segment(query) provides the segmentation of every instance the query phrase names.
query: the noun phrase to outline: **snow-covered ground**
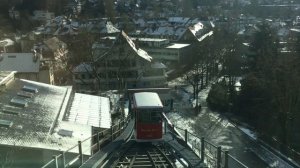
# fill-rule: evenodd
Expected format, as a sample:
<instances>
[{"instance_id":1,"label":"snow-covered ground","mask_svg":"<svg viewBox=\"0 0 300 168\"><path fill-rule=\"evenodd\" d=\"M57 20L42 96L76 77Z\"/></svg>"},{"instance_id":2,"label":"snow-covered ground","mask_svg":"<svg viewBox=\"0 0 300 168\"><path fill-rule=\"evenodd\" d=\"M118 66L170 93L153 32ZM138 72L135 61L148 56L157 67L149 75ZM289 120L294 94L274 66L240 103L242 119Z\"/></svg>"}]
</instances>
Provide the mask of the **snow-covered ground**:
<instances>
[{"instance_id":1,"label":"snow-covered ground","mask_svg":"<svg viewBox=\"0 0 300 168\"><path fill-rule=\"evenodd\" d=\"M177 94L174 103L174 112L167 113L167 116L174 125L183 129L186 129L190 132L206 139L214 144L221 146L223 150L229 150L230 154L238 159L249 167L262 168L269 167L288 168L293 167L285 161L281 159L276 155L271 152L261 144L257 143L257 138L255 132L241 126L237 126L229 121L227 118L220 114L211 110L207 107L206 98L208 94L210 87L208 87L199 93L199 101L202 107L200 113L198 114L195 113L192 107L191 95L192 89L190 86L184 86L184 92L182 89L178 89L173 93ZM180 82L183 80L177 80L172 84L176 84L176 82Z\"/></svg>"}]
</instances>

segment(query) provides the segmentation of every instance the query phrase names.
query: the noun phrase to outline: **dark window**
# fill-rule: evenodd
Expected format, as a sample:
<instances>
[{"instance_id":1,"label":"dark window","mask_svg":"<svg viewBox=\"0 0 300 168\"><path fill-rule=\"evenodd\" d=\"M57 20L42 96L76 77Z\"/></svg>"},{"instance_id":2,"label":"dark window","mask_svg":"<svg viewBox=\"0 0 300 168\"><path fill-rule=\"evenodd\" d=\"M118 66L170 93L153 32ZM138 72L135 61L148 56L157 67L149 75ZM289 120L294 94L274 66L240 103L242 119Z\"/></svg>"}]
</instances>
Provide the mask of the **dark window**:
<instances>
[{"instance_id":1,"label":"dark window","mask_svg":"<svg viewBox=\"0 0 300 168\"><path fill-rule=\"evenodd\" d=\"M138 114L138 122L145 123L157 123L161 122L161 109L139 109L138 112L139 116Z\"/></svg>"}]
</instances>

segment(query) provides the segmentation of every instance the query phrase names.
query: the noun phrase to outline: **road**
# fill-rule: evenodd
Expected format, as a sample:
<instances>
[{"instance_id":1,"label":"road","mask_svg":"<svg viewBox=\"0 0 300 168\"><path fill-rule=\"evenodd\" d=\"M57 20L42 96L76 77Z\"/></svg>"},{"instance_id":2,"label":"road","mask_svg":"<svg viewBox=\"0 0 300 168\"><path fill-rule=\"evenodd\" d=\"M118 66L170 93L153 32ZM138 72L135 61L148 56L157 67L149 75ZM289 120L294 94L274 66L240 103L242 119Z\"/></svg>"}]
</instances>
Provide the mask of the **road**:
<instances>
[{"instance_id":1,"label":"road","mask_svg":"<svg viewBox=\"0 0 300 168\"><path fill-rule=\"evenodd\" d=\"M199 94L199 101L202 106L201 112L197 114L193 111L192 106L188 99L188 95L180 90L174 91L173 95L177 98L174 101L174 111L167 114L168 118L178 127L186 129L200 137L205 137L205 139L213 143L213 144L221 146L223 150L228 150L231 155L235 157L250 168L262 168L271 167L286 168L293 167L288 164L257 143L255 139L255 135L250 133L252 132L248 130L238 127L233 124L224 116L218 113L213 111L207 107L206 98L209 90L209 86L207 89L202 90ZM187 87L186 90L191 90L191 88Z\"/></svg>"}]
</instances>

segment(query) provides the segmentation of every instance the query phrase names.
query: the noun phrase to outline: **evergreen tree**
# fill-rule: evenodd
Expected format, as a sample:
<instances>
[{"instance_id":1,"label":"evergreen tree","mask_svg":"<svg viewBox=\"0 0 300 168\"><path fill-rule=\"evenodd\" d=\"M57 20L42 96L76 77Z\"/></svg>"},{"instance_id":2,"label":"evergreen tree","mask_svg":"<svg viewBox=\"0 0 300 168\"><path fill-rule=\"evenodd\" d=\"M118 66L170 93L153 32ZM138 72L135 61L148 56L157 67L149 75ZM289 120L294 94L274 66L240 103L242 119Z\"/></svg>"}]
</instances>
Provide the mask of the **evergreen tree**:
<instances>
[{"instance_id":1,"label":"evergreen tree","mask_svg":"<svg viewBox=\"0 0 300 168\"><path fill-rule=\"evenodd\" d=\"M292 143L295 139L293 130L299 125L300 117L299 111L300 105L300 90L298 86L300 80L299 61L297 47L289 54L282 55L278 50L278 40L272 29L268 25L264 24L259 27L259 31L255 33L253 42L251 44L251 55L249 55L249 73L242 82L242 88L239 100L239 105L241 114L249 118L250 122L254 125L267 140L273 140L275 139L282 152L285 152Z\"/></svg>"}]
</instances>

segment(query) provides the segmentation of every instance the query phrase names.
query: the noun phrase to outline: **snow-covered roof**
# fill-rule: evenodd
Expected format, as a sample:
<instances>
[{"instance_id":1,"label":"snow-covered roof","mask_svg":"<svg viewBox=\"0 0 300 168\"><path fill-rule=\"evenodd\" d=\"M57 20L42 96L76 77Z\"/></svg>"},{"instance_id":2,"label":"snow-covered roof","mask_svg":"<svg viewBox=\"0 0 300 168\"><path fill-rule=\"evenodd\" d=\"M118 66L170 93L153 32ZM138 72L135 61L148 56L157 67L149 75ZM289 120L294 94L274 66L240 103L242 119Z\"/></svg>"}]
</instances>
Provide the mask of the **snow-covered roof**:
<instances>
[{"instance_id":1,"label":"snow-covered roof","mask_svg":"<svg viewBox=\"0 0 300 168\"><path fill-rule=\"evenodd\" d=\"M175 33L174 28L175 27L171 27L167 26L169 27L160 27L153 32L152 34L155 35L173 35Z\"/></svg>"},{"instance_id":2,"label":"snow-covered roof","mask_svg":"<svg viewBox=\"0 0 300 168\"><path fill-rule=\"evenodd\" d=\"M160 42L168 40L169 39L157 38L131 38L134 40L138 39L139 41L143 41L147 42L146 41L152 42L156 41L154 42Z\"/></svg>"},{"instance_id":3,"label":"snow-covered roof","mask_svg":"<svg viewBox=\"0 0 300 168\"><path fill-rule=\"evenodd\" d=\"M100 33L107 33L107 34L120 32L120 30L119 30L115 27L114 26L111 22L107 21L109 22L106 22L106 23L101 30Z\"/></svg>"},{"instance_id":4,"label":"snow-covered roof","mask_svg":"<svg viewBox=\"0 0 300 168\"><path fill-rule=\"evenodd\" d=\"M199 38L198 39L199 42L203 40L207 37L211 36L213 33L213 31L211 31L205 34Z\"/></svg>"},{"instance_id":5,"label":"snow-covered roof","mask_svg":"<svg viewBox=\"0 0 300 168\"><path fill-rule=\"evenodd\" d=\"M111 124L110 104L109 99L109 98L97 96L78 93L75 93L75 96L67 120L73 122L80 124L87 125L100 128L110 128Z\"/></svg>"},{"instance_id":6,"label":"snow-covered roof","mask_svg":"<svg viewBox=\"0 0 300 168\"><path fill-rule=\"evenodd\" d=\"M204 26L201 22L199 22L195 24L194 25L189 27L189 29L194 36L197 36L197 33L201 30L203 30Z\"/></svg>"},{"instance_id":7,"label":"snow-covered roof","mask_svg":"<svg viewBox=\"0 0 300 168\"><path fill-rule=\"evenodd\" d=\"M144 19L140 18L136 19L133 20L133 21L135 24L139 24L141 26L145 26L145 22L146 23Z\"/></svg>"},{"instance_id":8,"label":"snow-covered roof","mask_svg":"<svg viewBox=\"0 0 300 168\"><path fill-rule=\"evenodd\" d=\"M300 29L295 28L291 28L293 29L289 29L294 32L298 32L299 34L300 30Z\"/></svg>"},{"instance_id":9,"label":"snow-covered roof","mask_svg":"<svg viewBox=\"0 0 300 168\"><path fill-rule=\"evenodd\" d=\"M10 46L14 44L14 43L15 42L10 39L7 38L3 40L0 40L0 47L5 47Z\"/></svg>"},{"instance_id":10,"label":"snow-covered roof","mask_svg":"<svg viewBox=\"0 0 300 168\"><path fill-rule=\"evenodd\" d=\"M0 71L0 86L3 85L7 85L5 84L11 80L9 79L13 79L16 72L17 71Z\"/></svg>"},{"instance_id":11,"label":"snow-covered roof","mask_svg":"<svg viewBox=\"0 0 300 168\"><path fill-rule=\"evenodd\" d=\"M92 72L93 70L92 66L88 63L81 63L80 65L76 66L73 70L74 73L88 72Z\"/></svg>"},{"instance_id":12,"label":"snow-covered roof","mask_svg":"<svg viewBox=\"0 0 300 168\"><path fill-rule=\"evenodd\" d=\"M1 54L0 55L0 71L18 71L19 73L23 73L23 72L27 73L32 72L36 73L39 72L40 62L39 58L38 58L32 53L3 53Z\"/></svg>"},{"instance_id":13,"label":"snow-covered roof","mask_svg":"<svg viewBox=\"0 0 300 168\"><path fill-rule=\"evenodd\" d=\"M189 23L194 24L198 23L199 21L199 19L197 18L194 19L189 21Z\"/></svg>"},{"instance_id":14,"label":"snow-covered roof","mask_svg":"<svg viewBox=\"0 0 300 168\"><path fill-rule=\"evenodd\" d=\"M243 28L236 34L240 35L244 35L246 30L244 29L246 28Z\"/></svg>"},{"instance_id":15,"label":"snow-covered roof","mask_svg":"<svg viewBox=\"0 0 300 168\"><path fill-rule=\"evenodd\" d=\"M289 33L289 29L287 28L280 28L277 33L278 36L287 36Z\"/></svg>"},{"instance_id":16,"label":"snow-covered roof","mask_svg":"<svg viewBox=\"0 0 300 168\"><path fill-rule=\"evenodd\" d=\"M154 107L161 108L163 107L162 103L158 94L153 92L137 92L139 93L134 93L134 98L136 107L139 108L149 108Z\"/></svg>"},{"instance_id":17,"label":"snow-covered roof","mask_svg":"<svg viewBox=\"0 0 300 168\"><path fill-rule=\"evenodd\" d=\"M181 27L180 27L176 29L175 34L176 36L180 37L186 32L187 28Z\"/></svg>"},{"instance_id":18,"label":"snow-covered roof","mask_svg":"<svg viewBox=\"0 0 300 168\"><path fill-rule=\"evenodd\" d=\"M172 17L168 18L168 21L171 22L184 24L188 22L190 18L184 17Z\"/></svg>"},{"instance_id":19,"label":"snow-covered roof","mask_svg":"<svg viewBox=\"0 0 300 168\"><path fill-rule=\"evenodd\" d=\"M162 64L164 63L159 62L155 62L151 64L151 68L158 69L163 69L167 68L166 65Z\"/></svg>"},{"instance_id":20,"label":"snow-covered roof","mask_svg":"<svg viewBox=\"0 0 300 168\"><path fill-rule=\"evenodd\" d=\"M91 135L91 127L84 129L86 132L79 133L78 132L71 137L66 139L64 137L52 134L52 130L57 126L57 120L58 116L63 116L66 109L66 103L70 96L72 88L70 87L62 87L26 80L14 78L6 87L6 91L0 95L0 102L1 106L0 111L0 119L12 122L12 126L8 128L0 127L1 136L0 137L0 144L12 146L22 146L36 148L60 150L60 149L65 150L77 144L79 140L85 139ZM38 90L38 92L29 94L32 97L25 98L18 95L24 86L30 87ZM13 98L22 102L27 102L27 106L22 108L15 104L12 104L11 101ZM14 115L7 113L7 111L13 113L20 115ZM79 127L83 128L84 126Z\"/></svg>"},{"instance_id":21,"label":"snow-covered roof","mask_svg":"<svg viewBox=\"0 0 300 168\"><path fill-rule=\"evenodd\" d=\"M190 45L191 44L183 44L175 43L165 48L174 49L178 49L186 47Z\"/></svg>"},{"instance_id":22,"label":"snow-covered roof","mask_svg":"<svg viewBox=\"0 0 300 168\"><path fill-rule=\"evenodd\" d=\"M48 48L52 50L53 51L55 51L61 48L66 47L66 44L62 41L57 38L57 37L54 37L50 38L44 41L44 42Z\"/></svg>"},{"instance_id":23,"label":"snow-covered roof","mask_svg":"<svg viewBox=\"0 0 300 168\"><path fill-rule=\"evenodd\" d=\"M211 21L210 20L210 24L213 29L215 26L215 24Z\"/></svg>"},{"instance_id":24,"label":"snow-covered roof","mask_svg":"<svg viewBox=\"0 0 300 168\"><path fill-rule=\"evenodd\" d=\"M79 30L75 27L74 27L70 24L67 25L64 25L58 28L54 33L54 35L77 35L78 33L77 31Z\"/></svg>"},{"instance_id":25,"label":"snow-covered roof","mask_svg":"<svg viewBox=\"0 0 300 168\"><path fill-rule=\"evenodd\" d=\"M139 56L150 62L151 62L152 58L153 57L149 56L147 52L140 48L136 48L136 45L135 44L129 36L123 31L121 32L123 33L121 33L124 38L125 38L127 42L130 46L136 53Z\"/></svg>"}]
</instances>

